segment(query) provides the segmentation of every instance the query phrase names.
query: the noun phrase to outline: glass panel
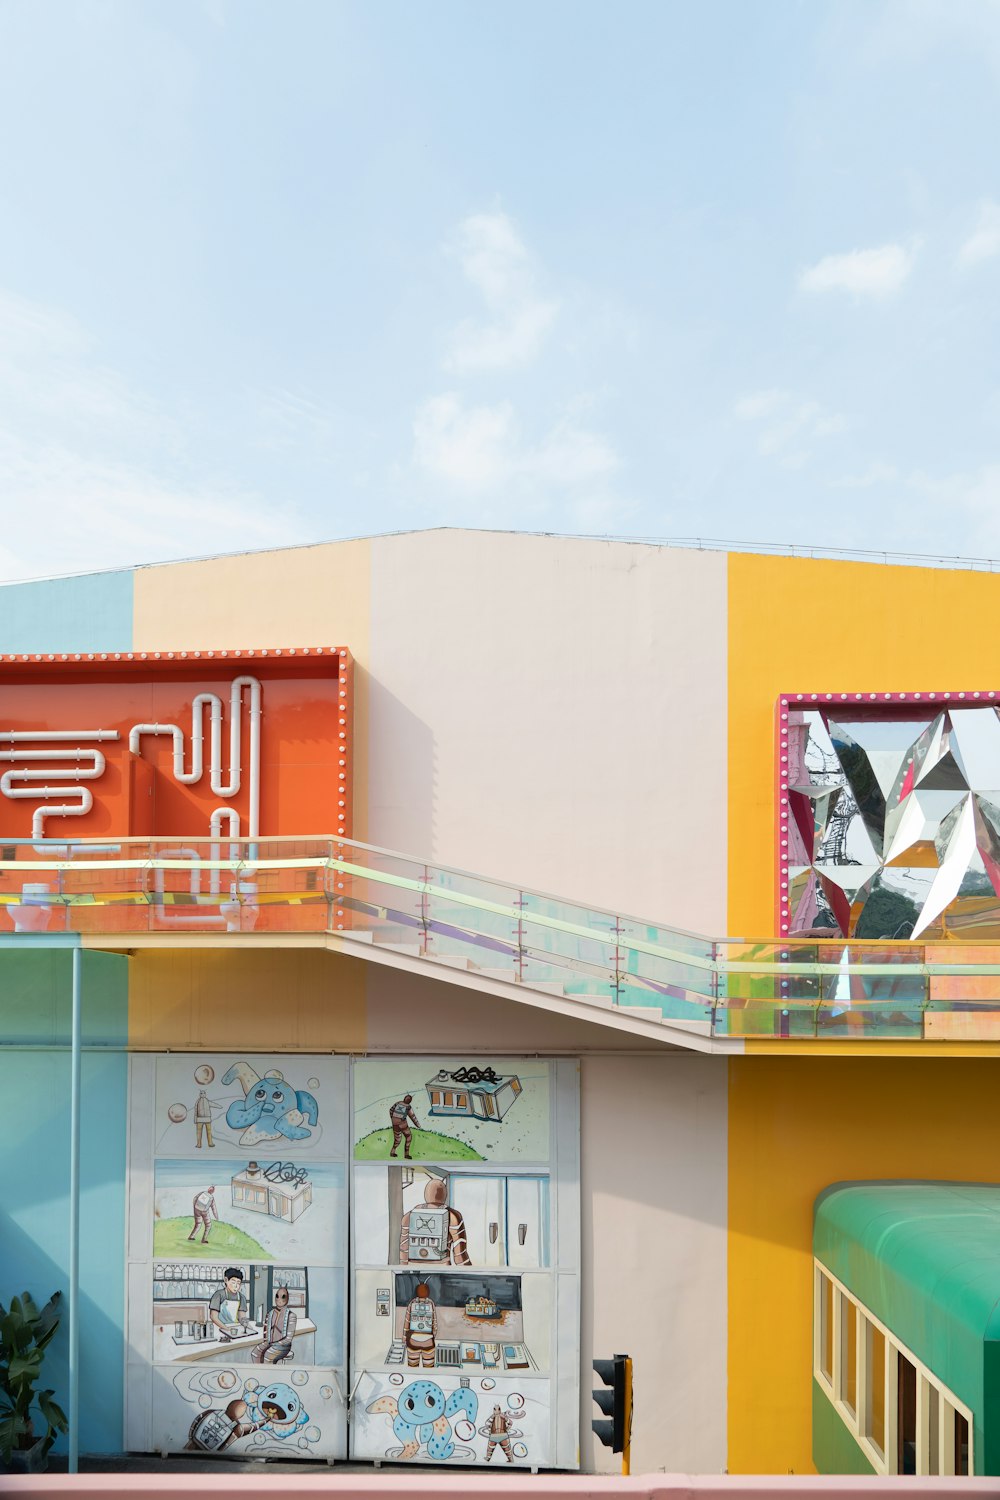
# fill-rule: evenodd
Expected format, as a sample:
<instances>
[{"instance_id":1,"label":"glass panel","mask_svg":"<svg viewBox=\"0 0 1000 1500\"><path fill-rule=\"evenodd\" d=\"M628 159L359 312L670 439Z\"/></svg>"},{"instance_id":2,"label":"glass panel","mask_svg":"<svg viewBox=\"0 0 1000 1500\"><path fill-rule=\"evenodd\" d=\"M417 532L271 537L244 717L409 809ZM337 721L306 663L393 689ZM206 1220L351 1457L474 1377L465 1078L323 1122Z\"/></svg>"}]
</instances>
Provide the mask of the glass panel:
<instances>
[{"instance_id":1,"label":"glass panel","mask_svg":"<svg viewBox=\"0 0 1000 1500\"><path fill-rule=\"evenodd\" d=\"M867 1322L867 1406L864 1431L881 1456L885 1455L885 1402L886 1346L884 1334Z\"/></svg>"},{"instance_id":2,"label":"glass panel","mask_svg":"<svg viewBox=\"0 0 1000 1500\"><path fill-rule=\"evenodd\" d=\"M902 1353L897 1352L897 1473L906 1475L917 1474L917 1372L915 1366Z\"/></svg>"},{"instance_id":3,"label":"glass panel","mask_svg":"<svg viewBox=\"0 0 1000 1500\"><path fill-rule=\"evenodd\" d=\"M940 1474L940 1462L939 1445L940 1397L937 1388L929 1382L925 1382L925 1387L928 1410L927 1420L928 1428L927 1434L928 1444L926 1472L931 1475Z\"/></svg>"},{"instance_id":4,"label":"glass panel","mask_svg":"<svg viewBox=\"0 0 1000 1500\"><path fill-rule=\"evenodd\" d=\"M833 1370L833 1310L834 1292L832 1280L820 1271L820 1371L832 1382Z\"/></svg>"},{"instance_id":5,"label":"glass panel","mask_svg":"<svg viewBox=\"0 0 1000 1500\"><path fill-rule=\"evenodd\" d=\"M968 1475L970 1471L969 1464L969 1427L967 1419L960 1413L956 1411L954 1421L954 1471L956 1475Z\"/></svg>"},{"instance_id":6,"label":"glass panel","mask_svg":"<svg viewBox=\"0 0 1000 1500\"><path fill-rule=\"evenodd\" d=\"M857 1336L858 1314L856 1306L846 1297L841 1294L839 1298L841 1323L841 1388L839 1394L842 1401L852 1415L856 1414L857 1366Z\"/></svg>"}]
</instances>

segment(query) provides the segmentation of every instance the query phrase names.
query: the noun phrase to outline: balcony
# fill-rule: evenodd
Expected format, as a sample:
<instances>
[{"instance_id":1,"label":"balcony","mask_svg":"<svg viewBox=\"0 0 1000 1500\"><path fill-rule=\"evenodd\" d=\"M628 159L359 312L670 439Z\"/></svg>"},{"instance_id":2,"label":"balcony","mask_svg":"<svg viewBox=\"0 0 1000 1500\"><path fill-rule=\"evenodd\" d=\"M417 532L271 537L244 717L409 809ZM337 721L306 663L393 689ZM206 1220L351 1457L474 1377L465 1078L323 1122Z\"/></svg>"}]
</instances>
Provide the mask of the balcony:
<instances>
[{"instance_id":1,"label":"balcony","mask_svg":"<svg viewBox=\"0 0 1000 1500\"><path fill-rule=\"evenodd\" d=\"M8 841L0 845L0 936L4 944L67 942L108 949L203 945L323 946L498 993L518 992L535 1003L648 1032L653 1026L698 1048L750 1039L938 1041L1000 1039L1000 947L961 943L712 939L425 862L344 838L306 837L215 842L137 839L114 842Z\"/></svg>"}]
</instances>

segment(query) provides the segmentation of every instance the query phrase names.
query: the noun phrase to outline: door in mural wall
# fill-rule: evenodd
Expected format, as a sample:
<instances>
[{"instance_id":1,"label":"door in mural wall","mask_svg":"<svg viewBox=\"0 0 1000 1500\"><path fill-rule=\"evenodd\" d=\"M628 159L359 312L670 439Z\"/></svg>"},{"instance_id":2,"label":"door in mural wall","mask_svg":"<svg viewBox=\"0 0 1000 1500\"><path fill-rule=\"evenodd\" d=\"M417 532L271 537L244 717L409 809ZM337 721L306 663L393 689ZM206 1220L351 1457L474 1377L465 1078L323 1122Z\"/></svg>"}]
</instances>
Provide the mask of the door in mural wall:
<instances>
[{"instance_id":1,"label":"door in mural wall","mask_svg":"<svg viewBox=\"0 0 1000 1500\"><path fill-rule=\"evenodd\" d=\"M214 1055L188 1054L132 1059L130 1078L128 1344L126 1448L137 1451L190 1452L235 1457L318 1457L330 1460L346 1456L346 1330L348 1066L346 1060L312 1056L262 1056L236 1052Z\"/></svg>"},{"instance_id":2,"label":"door in mural wall","mask_svg":"<svg viewBox=\"0 0 1000 1500\"><path fill-rule=\"evenodd\" d=\"M354 1066L354 1103L351 1387L353 1391L350 1453L358 1459L438 1464L578 1468L579 1232L578 1066L575 1062L480 1058L360 1059Z\"/></svg>"}]
</instances>

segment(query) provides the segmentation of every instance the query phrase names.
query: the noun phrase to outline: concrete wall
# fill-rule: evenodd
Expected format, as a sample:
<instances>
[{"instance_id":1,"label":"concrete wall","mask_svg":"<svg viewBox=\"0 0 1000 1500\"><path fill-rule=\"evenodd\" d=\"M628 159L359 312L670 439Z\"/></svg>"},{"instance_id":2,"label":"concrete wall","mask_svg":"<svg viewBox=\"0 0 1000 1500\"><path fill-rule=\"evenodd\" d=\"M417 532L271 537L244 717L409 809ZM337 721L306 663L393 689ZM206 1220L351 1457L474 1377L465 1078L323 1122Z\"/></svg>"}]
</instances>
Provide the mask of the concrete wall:
<instances>
[{"instance_id":1,"label":"concrete wall","mask_svg":"<svg viewBox=\"0 0 1000 1500\"><path fill-rule=\"evenodd\" d=\"M134 649L196 649L211 646L345 644L357 660L355 831L363 840L586 902L698 930L721 931L725 924L726 630L726 556L630 544L446 530L136 570Z\"/></svg>"},{"instance_id":2,"label":"concrete wall","mask_svg":"<svg viewBox=\"0 0 1000 1500\"><path fill-rule=\"evenodd\" d=\"M722 931L725 917L726 637L726 556L612 542L439 530L372 542L370 831L371 841L571 898L697 930Z\"/></svg>"}]
</instances>

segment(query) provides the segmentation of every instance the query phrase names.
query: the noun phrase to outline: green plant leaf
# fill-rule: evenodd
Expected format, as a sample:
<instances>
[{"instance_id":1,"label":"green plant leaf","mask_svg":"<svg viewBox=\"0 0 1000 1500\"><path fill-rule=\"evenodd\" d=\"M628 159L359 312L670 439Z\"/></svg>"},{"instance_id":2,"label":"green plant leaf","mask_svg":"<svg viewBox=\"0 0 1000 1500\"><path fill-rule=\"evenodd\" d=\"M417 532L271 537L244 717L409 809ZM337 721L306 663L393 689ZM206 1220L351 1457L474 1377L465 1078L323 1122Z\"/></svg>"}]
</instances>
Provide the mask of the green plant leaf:
<instances>
[{"instance_id":1,"label":"green plant leaf","mask_svg":"<svg viewBox=\"0 0 1000 1500\"><path fill-rule=\"evenodd\" d=\"M43 1339L46 1343L59 1325L61 1293L57 1290L37 1315L37 1326L35 1332L36 1342L41 1346Z\"/></svg>"},{"instance_id":2,"label":"green plant leaf","mask_svg":"<svg viewBox=\"0 0 1000 1500\"><path fill-rule=\"evenodd\" d=\"M0 1456L5 1464L9 1464L12 1450L17 1445L19 1438L26 1433L28 1425L24 1419L14 1414L0 1419Z\"/></svg>"},{"instance_id":3,"label":"green plant leaf","mask_svg":"<svg viewBox=\"0 0 1000 1500\"><path fill-rule=\"evenodd\" d=\"M9 1384L14 1387L27 1382L32 1384L40 1372L42 1360L41 1352L34 1349L11 1357L7 1373Z\"/></svg>"},{"instance_id":4,"label":"green plant leaf","mask_svg":"<svg viewBox=\"0 0 1000 1500\"><path fill-rule=\"evenodd\" d=\"M50 1431L65 1432L68 1427L68 1419L59 1405L52 1399L54 1394L53 1390L45 1390L38 1393L38 1404L43 1416L48 1424Z\"/></svg>"}]
</instances>

